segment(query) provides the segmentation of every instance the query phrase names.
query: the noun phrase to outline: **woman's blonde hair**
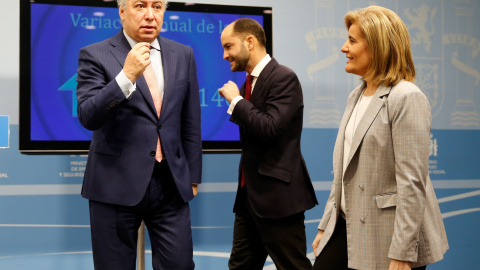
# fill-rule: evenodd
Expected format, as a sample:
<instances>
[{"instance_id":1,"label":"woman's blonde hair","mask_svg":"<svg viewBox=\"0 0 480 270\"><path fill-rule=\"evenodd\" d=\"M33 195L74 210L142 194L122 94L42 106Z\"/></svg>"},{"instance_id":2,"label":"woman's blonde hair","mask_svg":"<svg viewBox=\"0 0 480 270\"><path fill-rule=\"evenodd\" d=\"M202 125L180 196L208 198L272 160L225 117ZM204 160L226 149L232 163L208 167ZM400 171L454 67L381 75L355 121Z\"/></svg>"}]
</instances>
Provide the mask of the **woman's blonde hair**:
<instances>
[{"instance_id":1,"label":"woman's blonde hair","mask_svg":"<svg viewBox=\"0 0 480 270\"><path fill-rule=\"evenodd\" d=\"M389 9L377 6L371 6L359 10L348 12L344 19L347 31L353 23L360 28L364 35L367 46L371 53L372 57L370 64L366 73L363 77L363 80L388 86L397 85L402 79L409 81L414 82L415 78L415 69L411 52L410 37L407 29L405 25L398 15Z\"/></svg>"}]
</instances>

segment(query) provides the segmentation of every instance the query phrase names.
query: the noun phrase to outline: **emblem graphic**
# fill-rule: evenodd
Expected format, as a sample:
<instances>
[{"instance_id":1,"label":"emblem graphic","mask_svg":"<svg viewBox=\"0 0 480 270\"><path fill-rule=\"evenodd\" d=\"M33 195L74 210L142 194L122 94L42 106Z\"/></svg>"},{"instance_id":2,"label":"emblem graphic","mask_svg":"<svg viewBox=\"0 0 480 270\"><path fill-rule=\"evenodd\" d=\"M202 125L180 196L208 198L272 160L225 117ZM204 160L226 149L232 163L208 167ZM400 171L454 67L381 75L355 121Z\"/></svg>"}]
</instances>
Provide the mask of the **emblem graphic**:
<instances>
[{"instance_id":1,"label":"emblem graphic","mask_svg":"<svg viewBox=\"0 0 480 270\"><path fill-rule=\"evenodd\" d=\"M429 155L431 157L437 157L438 155L438 143L436 137L435 139L433 134L430 134L430 138Z\"/></svg>"},{"instance_id":2,"label":"emblem graphic","mask_svg":"<svg viewBox=\"0 0 480 270\"><path fill-rule=\"evenodd\" d=\"M454 109L451 115L451 122L452 126L458 126L463 128L468 127L480 127L480 115L477 111L476 105L474 99L474 89L479 87L480 79L480 72L473 67L477 60L474 58L478 57L480 48L480 42L472 36L474 31L476 31L476 27L472 25L472 18L474 11L474 7L475 3L470 0L456 0L454 5L456 14L456 28L459 33L445 34L443 37L443 44L452 44L454 49L450 57L446 56L446 61L450 60L452 65L456 68L456 100Z\"/></svg>"},{"instance_id":3,"label":"emblem graphic","mask_svg":"<svg viewBox=\"0 0 480 270\"><path fill-rule=\"evenodd\" d=\"M335 81L334 70L326 68L335 63L339 59L340 53L340 49L334 45L335 39L345 39L349 35L345 29L333 27L334 23L334 8L335 0L315 0L315 24L316 29L309 32L306 36L306 41L310 49L315 52L315 62L306 69L310 80L314 82L315 88L315 97L313 101L313 107L309 112L309 118L308 123L315 127L338 126L341 120L341 113L338 109L335 100L334 89Z\"/></svg>"},{"instance_id":4,"label":"emblem graphic","mask_svg":"<svg viewBox=\"0 0 480 270\"><path fill-rule=\"evenodd\" d=\"M434 34L435 30L433 20L435 16L436 12L436 8L431 8L425 4L423 4L419 7L412 10L416 15L413 15L408 7L405 11L404 14L411 23L406 25L408 29L412 32L413 28L414 29L418 30L415 36L411 38L412 46L417 45L423 44L424 48L427 52L430 52L432 43L430 37ZM427 22L429 25L430 30L427 30Z\"/></svg>"},{"instance_id":5,"label":"emblem graphic","mask_svg":"<svg viewBox=\"0 0 480 270\"><path fill-rule=\"evenodd\" d=\"M441 86L439 80L439 65L434 63L433 64L427 63L421 63L415 65L416 73L416 79L415 83L424 93L427 97L431 106L432 114L433 118L439 112L441 108L443 103L444 95L440 93Z\"/></svg>"}]
</instances>

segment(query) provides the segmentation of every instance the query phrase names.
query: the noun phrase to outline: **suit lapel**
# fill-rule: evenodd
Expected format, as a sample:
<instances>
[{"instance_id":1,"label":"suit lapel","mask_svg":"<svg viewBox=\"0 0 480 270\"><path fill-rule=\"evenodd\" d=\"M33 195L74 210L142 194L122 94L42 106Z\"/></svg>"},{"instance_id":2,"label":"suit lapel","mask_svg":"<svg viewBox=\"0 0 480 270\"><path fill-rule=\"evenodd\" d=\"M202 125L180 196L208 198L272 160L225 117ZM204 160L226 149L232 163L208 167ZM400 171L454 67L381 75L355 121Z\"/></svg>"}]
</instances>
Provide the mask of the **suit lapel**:
<instances>
[{"instance_id":1,"label":"suit lapel","mask_svg":"<svg viewBox=\"0 0 480 270\"><path fill-rule=\"evenodd\" d=\"M122 30L117 33L117 35L112 38L110 44L111 42L112 48L112 53L122 67L124 66L125 60L128 54L131 49L129 44L124 35Z\"/></svg>"},{"instance_id":2,"label":"suit lapel","mask_svg":"<svg viewBox=\"0 0 480 270\"><path fill-rule=\"evenodd\" d=\"M241 140L242 148L247 142L247 136L245 136L245 130L243 122L242 124L239 124L239 129ZM240 95L244 98L245 98L246 82L246 80L241 87L240 90Z\"/></svg>"},{"instance_id":3,"label":"suit lapel","mask_svg":"<svg viewBox=\"0 0 480 270\"><path fill-rule=\"evenodd\" d=\"M344 150L344 146L345 130L354 108L359 97L363 89L363 84L354 90L352 94L352 97L348 99L346 107L345 112L341 121L339 129L339 133L337 137L336 146L334 150L334 156L335 156L333 165L334 169L338 175L343 175L343 168Z\"/></svg>"},{"instance_id":4,"label":"suit lapel","mask_svg":"<svg viewBox=\"0 0 480 270\"><path fill-rule=\"evenodd\" d=\"M253 91L250 97L250 102L255 105L255 102L261 101L259 99L261 91L266 79L271 73L273 69L278 63L273 57L270 61L261 72L256 81L254 86ZM240 128L240 132L242 145L244 145L248 143L248 139L246 135L245 136L246 129L241 124ZM246 82L244 82L240 89L240 95L245 98L246 84Z\"/></svg>"},{"instance_id":5,"label":"suit lapel","mask_svg":"<svg viewBox=\"0 0 480 270\"><path fill-rule=\"evenodd\" d=\"M170 89L174 89L173 85L175 81L174 82L176 67L176 54L171 45L169 41L163 38L159 37L159 41L161 49L162 61L164 77L164 92L161 111L161 118L169 107L169 101L174 93L171 92Z\"/></svg>"},{"instance_id":6,"label":"suit lapel","mask_svg":"<svg viewBox=\"0 0 480 270\"><path fill-rule=\"evenodd\" d=\"M356 152L364 137L366 133L369 129L373 122L376 118L380 110L385 104L386 100L385 95L389 95L390 87L386 87L382 85L376 91L372 100L368 106L355 131L348 159L347 168L353 156Z\"/></svg>"},{"instance_id":7,"label":"suit lapel","mask_svg":"<svg viewBox=\"0 0 480 270\"><path fill-rule=\"evenodd\" d=\"M264 68L261 72L256 81L252 94L250 98L250 101L255 104L255 102L258 98L259 97L263 87L266 80L273 70L278 64L278 63L273 57ZM244 94L244 89L243 92Z\"/></svg>"},{"instance_id":8,"label":"suit lapel","mask_svg":"<svg viewBox=\"0 0 480 270\"><path fill-rule=\"evenodd\" d=\"M123 30L120 30L118 34L111 40L112 49L112 53L122 67L123 67L127 56L131 49L130 45L123 34ZM136 83L136 87L142 95L147 102L148 106L154 115L156 115L156 111L150 91L143 75L137 79Z\"/></svg>"},{"instance_id":9,"label":"suit lapel","mask_svg":"<svg viewBox=\"0 0 480 270\"><path fill-rule=\"evenodd\" d=\"M262 88L266 79L271 73L273 69L278 63L273 57L270 61L264 68L261 72L256 80L254 88L252 89L253 91L250 97L250 102L255 105L256 100L257 101L261 101L259 99ZM242 145L246 145L248 142L248 138L246 135L246 130L243 125L239 125L240 131L240 133ZM242 85L240 89L240 94L244 99L245 97L246 85L246 80Z\"/></svg>"}]
</instances>

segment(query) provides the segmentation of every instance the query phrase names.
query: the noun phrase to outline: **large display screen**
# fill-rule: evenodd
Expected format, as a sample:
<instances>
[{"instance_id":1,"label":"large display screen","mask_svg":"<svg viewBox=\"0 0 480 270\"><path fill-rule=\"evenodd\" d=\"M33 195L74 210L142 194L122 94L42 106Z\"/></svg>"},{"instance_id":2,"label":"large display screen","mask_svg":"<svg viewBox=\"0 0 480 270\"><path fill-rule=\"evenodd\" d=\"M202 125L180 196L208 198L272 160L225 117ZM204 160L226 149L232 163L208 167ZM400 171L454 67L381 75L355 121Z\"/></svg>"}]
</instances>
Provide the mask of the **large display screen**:
<instances>
[{"instance_id":1,"label":"large display screen","mask_svg":"<svg viewBox=\"0 0 480 270\"><path fill-rule=\"evenodd\" d=\"M81 125L77 117L76 82L79 50L85 46L112 37L122 29L116 2L96 0L21 0L20 7L20 149L21 153L64 153L87 152L92 133ZM161 36L168 38L192 47L195 54L200 93L200 103L202 110L202 139L204 151L235 151L240 149L238 126L229 121L229 115L225 113L229 104L218 93L217 89L230 79L240 85L245 81L245 72L231 72L229 63L223 59L223 49L220 42L220 34L224 27L238 18L247 17L255 19L264 26L267 36L267 51L272 55L271 40L272 12L271 8L169 2L164 18Z\"/></svg>"}]
</instances>

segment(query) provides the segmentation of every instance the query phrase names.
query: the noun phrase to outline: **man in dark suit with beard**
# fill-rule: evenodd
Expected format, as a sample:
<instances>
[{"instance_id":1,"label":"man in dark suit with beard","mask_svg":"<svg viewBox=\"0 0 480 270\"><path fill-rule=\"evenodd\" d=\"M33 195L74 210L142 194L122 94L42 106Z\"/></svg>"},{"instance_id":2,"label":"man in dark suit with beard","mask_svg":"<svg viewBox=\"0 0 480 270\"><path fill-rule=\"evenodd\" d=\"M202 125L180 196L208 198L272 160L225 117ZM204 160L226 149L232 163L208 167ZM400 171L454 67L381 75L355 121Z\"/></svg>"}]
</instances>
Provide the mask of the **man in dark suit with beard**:
<instances>
[{"instance_id":1,"label":"man in dark suit with beard","mask_svg":"<svg viewBox=\"0 0 480 270\"><path fill-rule=\"evenodd\" d=\"M229 269L262 269L268 254L278 269L311 269L311 262L306 256L306 242L304 220L304 212L313 207L317 202L314 191L300 148L304 106L301 85L295 73L287 67L281 65L267 54L265 33L259 23L251 19L239 19L226 27L222 32L221 41L224 51L223 58L229 61L232 71L246 71L248 75L246 81L239 91L236 84L230 81L218 90L231 104L228 111L231 115L231 121L239 125L242 148L242 154L239 169L239 183L234 207L235 217L233 246L229 264Z\"/></svg>"}]
</instances>

